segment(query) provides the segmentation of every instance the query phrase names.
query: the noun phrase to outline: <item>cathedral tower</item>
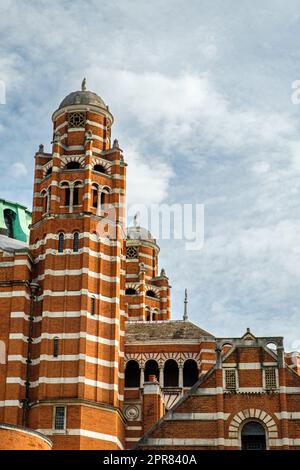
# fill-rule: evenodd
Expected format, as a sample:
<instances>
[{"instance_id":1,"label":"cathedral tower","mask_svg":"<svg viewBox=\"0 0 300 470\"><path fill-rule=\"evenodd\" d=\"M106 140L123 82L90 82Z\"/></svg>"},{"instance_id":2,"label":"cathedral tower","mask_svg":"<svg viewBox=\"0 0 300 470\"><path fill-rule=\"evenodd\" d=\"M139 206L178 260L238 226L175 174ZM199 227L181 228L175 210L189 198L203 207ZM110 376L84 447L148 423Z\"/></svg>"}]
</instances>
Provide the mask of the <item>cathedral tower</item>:
<instances>
[{"instance_id":1,"label":"cathedral tower","mask_svg":"<svg viewBox=\"0 0 300 470\"><path fill-rule=\"evenodd\" d=\"M126 181L126 167L117 140L111 146L111 129L113 117L104 101L94 93L87 91L85 79L80 90L67 95L53 115L53 148L51 154L44 153L42 145L36 155L32 223L30 237L30 246L33 262L33 280L37 287L33 309L31 358L29 380L26 425L50 436L55 448L100 449L123 448L124 428L122 411L123 401L124 326L125 322L124 300L125 274L124 208Z\"/></svg>"}]
</instances>

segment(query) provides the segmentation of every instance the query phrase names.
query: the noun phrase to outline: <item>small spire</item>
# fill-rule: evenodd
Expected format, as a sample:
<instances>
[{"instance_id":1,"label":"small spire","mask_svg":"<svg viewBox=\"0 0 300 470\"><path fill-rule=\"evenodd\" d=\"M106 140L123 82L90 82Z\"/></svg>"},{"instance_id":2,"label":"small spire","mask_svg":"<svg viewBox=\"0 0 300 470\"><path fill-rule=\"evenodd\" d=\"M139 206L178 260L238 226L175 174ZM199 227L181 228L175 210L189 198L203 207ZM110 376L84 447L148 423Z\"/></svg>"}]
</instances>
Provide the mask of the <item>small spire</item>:
<instances>
[{"instance_id":1,"label":"small spire","mask_svg":"<svg viewBox=\"0 0 300 470\"><path fill-rule=\"evenodd\" d=\"M113 148L118 148L119 150L119 143L117 139L114 139L113 144Z\"/></svg>"},{"instance_id":2,"label":"small spire","mask_svg":"<svg viewBox=\"0 0 300 470\"><path fill-rule=\"evenodd\" d=\"M82 91L86 91L87 90L86 79L87 78L84 78L81 85L81 89Z\"/></svg>"},{"instance_id":3,"label":"small spire","mask_svg":"<svg viewBox=\"0 0 300 470\"><path fill-rule=\"evenodd\" d=\"M133 221L135 229L136 228L138 227L138 221L139 213L136 213L134 216Z\"/></svg>"},{"instance_id":4,"label":"small spire","mask_svg":"<svg viewBox=\"0 0 300 470\"><path fill-rule=\"evenodd\" d=\"M188 320L188 314L187 310L188 298L187 289L185 289L185 293L184 306L184 311L183 320L186 321Z\"/></svg>"}]
</instances>

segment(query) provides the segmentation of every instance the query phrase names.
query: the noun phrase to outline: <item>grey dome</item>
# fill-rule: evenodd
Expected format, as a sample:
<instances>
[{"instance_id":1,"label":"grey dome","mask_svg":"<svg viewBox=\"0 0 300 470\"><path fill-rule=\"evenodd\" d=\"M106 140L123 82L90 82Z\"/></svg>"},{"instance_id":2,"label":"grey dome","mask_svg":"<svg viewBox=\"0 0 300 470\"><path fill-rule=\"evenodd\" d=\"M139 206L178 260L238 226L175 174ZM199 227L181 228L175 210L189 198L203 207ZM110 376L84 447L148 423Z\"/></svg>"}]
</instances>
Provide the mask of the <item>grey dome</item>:
<instances>
[{"instance_id":1,"label":"grey dome","mask_svg":"<svg viewBox=\"0 0 300 470\"><path fill-rule=\"evenodd\" d=\"M86 105L92 105L107 109L107 106L103 100L95 93L90 91L84 90L80 91L77 91L73 92L66 96L60 104L58 109L68 106L81 104Z\"/></svg>"},{"instance_id":2,"label":"grey dome","mask_svg":"<svg viewBox=\"0 0 300 470\"><path fill-rule=\"evenodd\" d=\"M149 230L139 226L135 226L133 227L129 227L127 230L127 237L128 239L137 240L147 240L154 241L154 239Z\"/></svg>"}]
</instances>

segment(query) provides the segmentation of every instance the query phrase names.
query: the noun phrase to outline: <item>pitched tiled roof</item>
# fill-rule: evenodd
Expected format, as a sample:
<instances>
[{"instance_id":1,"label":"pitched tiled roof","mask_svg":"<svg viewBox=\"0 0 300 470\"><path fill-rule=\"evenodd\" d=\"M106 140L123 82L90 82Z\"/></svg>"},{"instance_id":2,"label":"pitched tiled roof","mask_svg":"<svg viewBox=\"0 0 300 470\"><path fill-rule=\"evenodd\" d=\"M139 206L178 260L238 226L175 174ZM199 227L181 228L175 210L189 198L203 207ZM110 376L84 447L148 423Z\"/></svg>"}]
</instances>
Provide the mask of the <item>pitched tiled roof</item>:
<instances>
[{"instance_id":1,"label":"pitched tiled roof","mask_svg":"<svg viewBox=\"0 0 300 470\"><path fill-rule=\"evenodd\" d=\"M189 321L177 320L172 320L168 321L156 321L150 322L142 321L132 322L128 321L126 324L126 334L125 339L127 344L137 342L150 340L151 341L170 341L183 340L200 339L204 337L209 337L213 338L213 335Z\"/></svg>"}]
</instances>

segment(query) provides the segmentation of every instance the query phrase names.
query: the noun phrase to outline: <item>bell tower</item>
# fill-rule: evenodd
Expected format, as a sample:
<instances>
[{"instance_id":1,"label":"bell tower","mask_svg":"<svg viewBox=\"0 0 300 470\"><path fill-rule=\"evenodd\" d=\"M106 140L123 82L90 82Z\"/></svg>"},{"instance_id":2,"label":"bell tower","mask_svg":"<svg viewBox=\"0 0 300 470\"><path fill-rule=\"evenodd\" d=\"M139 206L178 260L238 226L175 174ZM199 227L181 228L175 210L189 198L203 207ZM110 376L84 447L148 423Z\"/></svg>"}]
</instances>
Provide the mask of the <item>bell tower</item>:
<instances>
[{"instance_id":1,"label":"bell tower","mask_svg":"<svg viewBox=\"0 0 300 470\"><path fill-rule=\"evenodd\" d=\"M111 127L114 119L108 107L98 95L88 90L84 79L80 91L71 92L52 115L53 127L52 153L45 153L42 145L35 157L35 172L32 222L30 234L30 245L33 262L33 280L38 286L34 304L34 311L30 369L28 385L30 391L25 424L49 436L54 443L54 449L70 448L83 449L119 449L124 447L123 394L124 384L125 268L126 249L124 237L125 221L126 165L117 141L111 145Z\"/></svg>"}]
</instances>

